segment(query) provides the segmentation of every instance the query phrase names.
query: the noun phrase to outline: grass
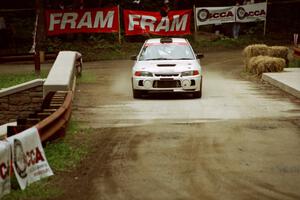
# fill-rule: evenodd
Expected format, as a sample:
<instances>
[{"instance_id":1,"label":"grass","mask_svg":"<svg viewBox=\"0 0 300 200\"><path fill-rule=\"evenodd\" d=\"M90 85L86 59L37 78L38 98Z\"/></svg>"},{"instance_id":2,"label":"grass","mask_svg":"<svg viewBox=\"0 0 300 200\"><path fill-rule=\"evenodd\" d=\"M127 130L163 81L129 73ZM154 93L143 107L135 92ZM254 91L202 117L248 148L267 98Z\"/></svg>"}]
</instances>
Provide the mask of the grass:
<instances>
[{"instance_id":1,"label":"grass","mask_svg":"<svg viewBox=\"0 0 300 200\"><path fill-rule=\"evenodd\" d=\"M47 76L47 72L43 70L42 69L40 77L39 75L38 77L34 72L30 72L24 73L25 72L20 73L16 73L12 74L13 73L4 74L0 74L0 89L3 88L5 88L17 85L18 84L25 83L25 82L33 80L39 78L44 78Z\"/></svg>"},{"instance_id":2,"label":"grass","mask_svg":"<svg viewBox=\"0 0 300 200\"><path fill-rule=\"evenodd\" d=\"M81 77L78 77L77 82L78 83L80 84L83 83L87 84L94 83L96 82L97 78L94 72L93 74L92 72L83 70Z\"/></svg>"},{"instance_id":3,"label":"grass","mask_svg":"<svg viewBox=\"0 0 300 200\"><path fill-rule=\"evenodd\" d=\"M87 131L88 133L88 130L79 130L77 122L71 120L69 123L67 133L65 137L63 138L47 144L45 151L47 159L51 167L54 171L68 171L69 169L73 169L87 153L87 148L83 142L78 143L74 144L73 141L78 135L78 134L82 134L82 133Z\"/></svg>"},{"instance_id":4,"label":"grass","mask_svg":"<svg viewBox=\"0 0 300 200\"><path fill-rule=\"evenodd\" d=\"M65 137L52 142L49 142L44 149L49 164L54 173L65 172L73 170L79 163L88 153L88 149L82 137L90 132L90 129L79 129L78 122L71 120L68 125L67 131ZM55 185L55 177L46 178L34 183L28 187L23 191L20 190L17 182L15 176L12 179L12 189L11 193L3 197L3 200L20 200L49 199L53 198L58 197L63 193L63 189L59 188Z\"/></svg>"},{"instance_id":5,"label":"grass","mask_svg":"<svg viewBox=\"0 0 300 200\"><path fill-rule=\"evenodd\" d=\"M33 200L49 198L53 198L58 197L61 193L61 191L57 188L53 187L48 181L52 178L47 178L40 181L34 183L29 186L23 191L20 189L18 189L18 184L16 179L15 176L12 180L12 187L15 189L12 189L11 193L3 197L2 200Z\"/></svg>"}]
</instances>

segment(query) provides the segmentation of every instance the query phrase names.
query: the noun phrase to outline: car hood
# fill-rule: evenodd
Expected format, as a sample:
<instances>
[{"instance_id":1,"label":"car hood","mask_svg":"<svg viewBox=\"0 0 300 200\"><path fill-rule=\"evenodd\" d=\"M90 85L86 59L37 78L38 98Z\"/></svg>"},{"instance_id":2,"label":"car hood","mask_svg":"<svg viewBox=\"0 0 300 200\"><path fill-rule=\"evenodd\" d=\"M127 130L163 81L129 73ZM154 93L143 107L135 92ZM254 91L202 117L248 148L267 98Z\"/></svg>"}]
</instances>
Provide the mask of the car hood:
<instances>
[{"instance_id":1,"label":"car hood","mask_svg":"<svg viewBox=\"0 0 300 200\"><path fill-rule=\"evenodd\" d=\"M139 61L135 63L133 70L136 71L148 71L154 73L160 72L167 73L176 73L185 71L196 70L201 70L201 68L197 60L164 60L162 61Z\"/></svg>"}]
</instances>

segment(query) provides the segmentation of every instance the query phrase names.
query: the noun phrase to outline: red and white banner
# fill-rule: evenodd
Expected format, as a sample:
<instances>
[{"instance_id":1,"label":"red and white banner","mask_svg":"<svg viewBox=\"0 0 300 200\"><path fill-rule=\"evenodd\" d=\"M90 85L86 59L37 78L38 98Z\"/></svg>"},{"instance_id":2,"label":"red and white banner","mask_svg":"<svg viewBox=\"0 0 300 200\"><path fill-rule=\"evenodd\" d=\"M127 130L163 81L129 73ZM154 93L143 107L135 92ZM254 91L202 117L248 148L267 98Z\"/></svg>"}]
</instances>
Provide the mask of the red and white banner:
<instances>
[{"instance_id":1,"label":"red and white banner","mask_svg":"<svg viewBox=\"0 0 300 200\"><path fill-rule=\"evenodd\" d=\"M236 22L251 22L260 21L264 21L266 20L267 10L267 3L265 2L266 3L261 3L251 4L239 6L236 7Z\"/></svg>"},{"instance_id":2,"label":"red and white banner","mask_svg":"<svg viewBox=\"0 0 300 200\"><path fill-rule=\"evenodd\" d=\"M190 25L192 10L186 10L170 11L166 17L161 16L160 12L137 11L129 10L124 10L124 14L125 34L128 35L150 34L159 35L171 36L172 35L182 35L191 34L190 29Z\"/></svg>"},{"instance_id":3,"label":"red and white banner","mask_svg":"<svg viewBox=\"0 0 300 200\"><path fill-rule=\"evenodd\" d=\"M90 33L95 33L119 32L119 24L118 20L119 16L118 7L113 7L111 8L88 9L70 10L47 10L46 13L47 35L52 35L64 34L75 33L83 33L81 32Z\"/></svg>"},{"instance_id":4,"label":"red and white banner","mask_svg":"<svg viewBox=\"0 0 300 200\"><path fill-rule=\"evenodd\" d=\"M53 175L53 173L46 159L45 155L40 139L37 128L33 127L13 136L9 137L8 140L10 144L12 151L12 160L14 172L21 188L23 190L30 184L43 178Z\"/></svg>"},{"instance_id":5,"label":"red and white banner","mask_svg":"<svg viewBox=\"0 0 300 200\"><path fill-rule=\"evenodd\" d=\"M236 10L234 6L230 6L232 7L206 7L196 8L196 21L197 26L212 24L219 24L226 23L235 22L235 12Z\"/></svg>"},{"instance_id":6,"label":"red and white banner","mask_svg":"<svg viewBox=\"0 0 300 200\"><path fill-rule=\"evenodd\" d=\"M6 194L10 193L11 185L10 170L11 158L11 154L10 145L8 142L4 141L0 141L0 198Z\"/></svg>"}]
</instances>

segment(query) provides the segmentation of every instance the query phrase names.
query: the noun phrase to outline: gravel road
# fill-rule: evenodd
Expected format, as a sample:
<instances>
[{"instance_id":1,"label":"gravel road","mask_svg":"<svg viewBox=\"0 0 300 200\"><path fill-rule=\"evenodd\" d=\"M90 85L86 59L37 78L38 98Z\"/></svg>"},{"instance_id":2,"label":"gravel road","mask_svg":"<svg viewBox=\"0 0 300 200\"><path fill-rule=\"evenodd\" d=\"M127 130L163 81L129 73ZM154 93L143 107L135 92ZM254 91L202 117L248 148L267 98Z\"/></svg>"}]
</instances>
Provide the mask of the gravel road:
<instances>
[{"instance_id":1,"label":"gravel road","mask_svg":"<svg viewBox=\"0 0 300 200\"><path fill-rule=\"evenodd\" d=\"M202 99L194 99L186 95L154 95L141 99L132 99L130 76L133 61L108 61L89 63L85 63L83 76L92 75L96 80L90 81L83 81L78 85L74 106L73 117L83 127L91 127L97 132L92 135L94 142L93 152L83 163L75 181L66 187L66 192L63 199L118 200L124 199L133 200L173 200L177 199L188 200L229 200L278 199L283 200L300 199L300 100L288 95L269 85L245 80L239 76L243 65L240 51L229 51L227 52L207 53L202 61L204 72L204 89Z\"/></svg>"}]
</instances>

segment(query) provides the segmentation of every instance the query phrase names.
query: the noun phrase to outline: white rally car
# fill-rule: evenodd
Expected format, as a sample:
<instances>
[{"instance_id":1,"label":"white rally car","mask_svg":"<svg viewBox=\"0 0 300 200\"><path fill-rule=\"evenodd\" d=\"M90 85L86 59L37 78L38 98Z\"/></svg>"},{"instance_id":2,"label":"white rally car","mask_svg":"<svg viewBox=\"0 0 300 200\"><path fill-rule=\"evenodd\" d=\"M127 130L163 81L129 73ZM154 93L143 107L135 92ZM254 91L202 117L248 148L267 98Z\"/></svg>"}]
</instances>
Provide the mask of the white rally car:
<instances>
[{"instance_id":1,"label":"white rally car","mask_svg":"<svg viewBox=\"0 0 300 200\"><path fill-rule=\"evenodd\" d=\"M179 92L192 93L195 98L201 98L202 94L202 72L199 60L204 55L200 54L195 55L195 54L187 39L179 38L158 38L154 39L150 39L146 40L138 56L132 56L131 60L136 60L132 70L132 80L133 98L139 98L144 94L156 92Z\"/></svg>"}]
</instances>

